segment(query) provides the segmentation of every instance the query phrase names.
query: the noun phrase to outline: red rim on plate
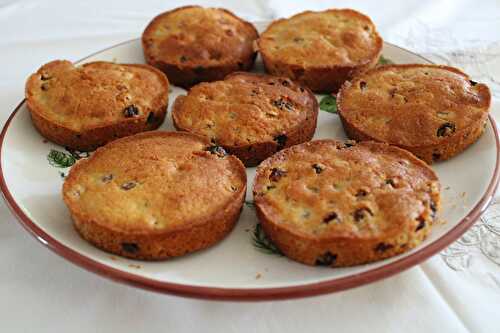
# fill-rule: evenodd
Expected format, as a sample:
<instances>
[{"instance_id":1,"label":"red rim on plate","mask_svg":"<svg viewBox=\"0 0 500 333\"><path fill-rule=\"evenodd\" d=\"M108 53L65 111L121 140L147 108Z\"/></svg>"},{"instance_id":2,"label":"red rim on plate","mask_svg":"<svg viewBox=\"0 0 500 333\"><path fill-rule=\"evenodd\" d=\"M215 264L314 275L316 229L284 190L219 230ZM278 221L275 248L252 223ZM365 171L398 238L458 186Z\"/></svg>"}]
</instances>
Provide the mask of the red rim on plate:
<instances>
[{"instance_id":1,"label":"red rim on plate","mask_svg":"<svg viewBox=\"0 0 500 333\"><path fill-rule=\"evenodd\" d=\"M417 264L437 253L461 236L481 215L486 209L494 196L500 177L500 141L498 131L494 120L490 114L489 119L494 133L497 150L495 169L486 191L480 200L473 208L456 226L443 236L432 243L407 256L381 267L352 276L298 286L273 288L255 288L249 289L221 288L194 286L160 281L112 268L65 246L38 227L21 209L10 192L6 184L1 164L5 137L11 122L25 102L24 99L16 108L6 122L0 135L0 187L6 202L11 210L22 226L38 240L50 249L73 263L90 271L119 282L153 291L189 297L217 300L274 300L312 296L351 288L379 280L393 275ZM118 46L137 41L133 39L110 47L92 54L76 62L81 62L97 54ZM407 50L400 48L430 63L432 62Z\"/></svg>"}]
</instances>

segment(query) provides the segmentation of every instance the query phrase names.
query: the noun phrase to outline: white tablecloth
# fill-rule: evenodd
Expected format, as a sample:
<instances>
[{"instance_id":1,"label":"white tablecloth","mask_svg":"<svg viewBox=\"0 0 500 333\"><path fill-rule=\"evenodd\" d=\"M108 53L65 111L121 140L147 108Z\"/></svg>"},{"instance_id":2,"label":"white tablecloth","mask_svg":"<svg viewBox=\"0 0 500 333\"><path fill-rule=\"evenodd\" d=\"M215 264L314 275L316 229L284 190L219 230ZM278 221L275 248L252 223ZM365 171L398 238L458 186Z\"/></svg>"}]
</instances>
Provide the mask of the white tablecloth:
<instances>
[{"instance_id":1,"label":"white tablecloth","mask_svg":"<svg viewBox=\"0 0 500 333\"><path fill-rule=\"evenodd\" d=\"M0 332L167 332L332 332L432 332L500 332L500 237L483 225L477 225L461 243L457 243L445 253L437 255L424 263L392 278L344 292L305 299L275 302L245 303L202 301L152 293L115 283L78 268L46 249L23 230L0 199ZM70 1L0 0L0 62L2 69L0 84L0 123L4 123L10 113L22 98L25 78L42 64L55 58L76 60L92 52L125 40L139 36L147 23L155 14L172 7L184 5L187 1ZM225 7L250 20L261 20L285 16L307 9L319 9L333 6L359 9L372 17L385 40L422 53L440 63L450 63L463 68L478 80L489 82L496 98L500 97L500 3L493 1L369 1L261 1L252 2L234 1L198 1L198 4Z\"/></svg>"}]
</instances>

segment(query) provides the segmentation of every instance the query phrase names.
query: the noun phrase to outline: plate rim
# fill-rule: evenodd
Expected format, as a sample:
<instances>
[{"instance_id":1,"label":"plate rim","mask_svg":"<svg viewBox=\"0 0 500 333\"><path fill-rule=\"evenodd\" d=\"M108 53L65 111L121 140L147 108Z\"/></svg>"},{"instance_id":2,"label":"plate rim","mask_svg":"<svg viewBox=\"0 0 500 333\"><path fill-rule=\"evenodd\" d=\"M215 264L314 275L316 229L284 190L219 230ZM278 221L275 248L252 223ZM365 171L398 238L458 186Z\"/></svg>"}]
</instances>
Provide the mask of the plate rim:
<instances>
[{"instance_id":1,"label":"plate rim","mask_svg":"<svg viewBox=\"0 0 500 333\"><path fill-rule=\"evenodd\" d=\"M10 192L5 180L2 165L3 158L4 140L11 122L27 100L23 99L17 106L6 121L0 134L0 189L7 205L20 224L36 239L51 250L77 266L112 280L151 291L188 297L215 300L248 301L282 300L286 299L306 297L335 292L352 288L380 280L394 275L418 264L439 252L461 236L482 214L487 208L492 200L500 179L500 140L496 123L490 113L488 117L494 133L497 150L495 168L486 190L479 201L456 226L447 233L430 244L418 250L414 253L383 266L351 276L297 286L262 288L229 288L209 287L175 283L156 280L108 266L78 252L64 245L44 231L24 213ZM108 47L95 52L75 62L77 64L106 51L141 39L135 38ZM384 43L412 54L432 64L432 62L424 57L411 51L388 42Z\"/></svg>"}]
</instances>

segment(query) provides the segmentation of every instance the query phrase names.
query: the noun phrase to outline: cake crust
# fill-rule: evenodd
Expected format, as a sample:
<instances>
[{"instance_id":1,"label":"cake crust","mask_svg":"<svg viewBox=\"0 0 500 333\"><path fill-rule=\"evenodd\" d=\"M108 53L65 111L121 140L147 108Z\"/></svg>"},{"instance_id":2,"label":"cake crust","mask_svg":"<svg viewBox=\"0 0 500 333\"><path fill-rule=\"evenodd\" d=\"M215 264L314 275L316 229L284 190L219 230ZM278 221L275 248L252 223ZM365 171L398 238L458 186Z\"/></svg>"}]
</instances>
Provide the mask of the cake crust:
<instances>
[{"instance_id":1,"label":"cake crust","mask_svg":"<svg viewBox=\"0 0 500 333\"><path fill-rule=\"evenodd\" d=\"M343 83L357 74L375 66L381 53L383 42L370 18L356 11L349 9L331 9L321 12L305 11L289 18L274 21L261 35L257 43L257 48L260 52L266 69L270 74L288 77L307 86L313 91L319 93L336 93Z\"/></svg>"},{"instance_id":2,"label":"cake crust","mask_svg":"<svg viewBox=\"0 0 500 333\"><path fill-rule=\"evenodd\" d=\"M77 66L66 60L55 60L43 66L28 78L25 92L28 106L34 126L44 137L58 144L80 151L90 151L114 139L158 128L163 122L167 111L169 82L162 72L148 65L130 64L118 64L107 62L93 62Z\"/></svg>"},{"instance_id":3,"label":"cake crust","mask_svg":"<svg viewBox=\"0 0 500 333\"><path fill-rule=\"evenodd\" d=\"M486 85L472 81L468 75L453 67L434 65L408 64L382 66L371 70L345 83L337 96L338 113L349 138L356 140L372 140L389 143L408 150L428 163L449 159L464 150L481 136L484 131L492 96Z\"/></svg>"},{"instance_id":4,"label":"cake crust","mask_svg":"<svg viewBox=\"0 0 500 333\"><path fill-rule=\"evenodd\" d=\"M142 35L142 46L147 63L162 70L173 84L186 88L200 82L222 80L229 72L250 70L253 66L257 53L253 50L253 43L258 37L257 31L253 25L225 9L215 8L205 8L198 6L185 6L160 14L149 23Z\"/></svg>"},{"instance_id":5,"label":"cake crust","mask_svg":"<svg viewBox=\"0 0 500 333\"><path fill-rule=\"evenodd\" d=\"M370 142L355 143L351 142L344 143L333 140L316 140L285 149L266 160L258 167L253 189L254 201L259 219L265 233L285 255L292 259L308 265L322 265L336 267L349 266L366 263L390 257L409 250L421 243L430 232L440 205L439 180L430 167L410 153L399 148L380 143Z\"/></svg>"},{"instance_id":6,"label":"cake crust","mask_svg":"<svg viewBox=\"0 0 500 333\"><path fill-rule=\"evenodd\" d=\"M70 211L76 229L82 237L94 245L108 252L135 259L152 260L166 259L179 256L211 246L226 236L233 228L240 214L246 193L246 175L244 166L235 156L226 155L220 147L215 147L205 138L187 133L175 132L146 132L114 141L96 151L90 158L81 160L72 168L63 185L63 198Z\"/></svg>"},{"instance_id":7,"label":"cake crust","mask_svg":"<svg viewBox=\"0 0 500 333\"><path fill-rule=\"evenodd\" d=\"M172 110L173 125L179 130L186 131L205 136L242 160L246 166L254 166L277 151L290 146L311 140L315 131L318 112L318 104L315 96L309 89L297 84L286 78L259 74L239 72L230 74L222 81L207 83L202 83L193 87L186 96L180 96L175 100Z\"/></svg>"}]
</instances>

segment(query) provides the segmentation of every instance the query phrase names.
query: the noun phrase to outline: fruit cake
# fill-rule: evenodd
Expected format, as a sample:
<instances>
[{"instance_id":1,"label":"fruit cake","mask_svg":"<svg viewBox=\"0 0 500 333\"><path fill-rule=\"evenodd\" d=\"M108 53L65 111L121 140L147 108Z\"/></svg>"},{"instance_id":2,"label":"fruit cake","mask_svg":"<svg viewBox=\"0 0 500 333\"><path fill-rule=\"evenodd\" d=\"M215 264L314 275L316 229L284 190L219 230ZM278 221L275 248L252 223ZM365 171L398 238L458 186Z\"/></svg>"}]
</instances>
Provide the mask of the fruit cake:
<instances>
[{"instance_id":1,"label":"fruit cake","mask_svg":"<svg viewBox=\"0 0 500 333\"><path fill-rule=\"evenodd\" d=\"M28 107L35 128L46 138L56 143L76 150L85 151L92 150L114 139L158 128L164 120L167 110L169 82L162 72L148 65L118 64L107 62L92 62L76 67L70 61L56 60L44 65L27 80L25 93Z\"/></svg>"},{"instance_id":2,"label":"fruit cake","mask_svg":"<svg viewBox=\"0 0 500 333\"><path fill-rule=\"evenodd\" d=\"M274 21L261 35L257 43L257 48L260 52L266 69L271 75L286 76L307 86L315 92L324 93L337 92L344 81L352 78L355 74L375 66L381 53L383 42L370 18L356 11L349 9L332 9L319 12L308 11L295 15L290 18Z\"/></svg>"},{"instance_id":3,"label":"fruit cake","mask_svg":"<svg viewBox=\"0 0 500 333\"><path fill-rule=\"evenodd\" d=\"M361 143L349 142L344 143L332 140L317 140L294 146L279 152L262 162L257 170L253 191L257 214L265 234L287 257L305 264L338 267L367 263L396 255L417 246L430 232L440 206L440 187L437 176L427 164L405 150L386 144L366 141Z\"/></svg>"},{"instance_id":4,"label":"fruit cake","mask_svg":"<svg viewBox=\"0 0 500 333\"><path fill-rule=\"evenodd\" d=\"M228 10L216 8L205 8L197 6L182 7L160 14L151 21L143 33L142 38L143 51L147 62L165 72L172 84L187 88L199 82L221 80L231 72L251 69L257 53L253 50L253 43L258 37L257 31L253 25L238 17Z\"/></svg>"},{"instance_id":5,"label":"fruit cake","mask_svg":"<svg viewBox=\"0 0 500 333\"><path fill-rule=\"evenodd\" d=\"M70 211L76 229L82 237L97 247L109 252L134 259L153 260L166 259L179 256L211 246L226 236L232 229L240 215L246 192L246 175L244 166L236 157L226 154L222 148L213 145L205 138L188 133L159 131L142 133L116 140L98 149L90 158L81 160L72 168L63 185L63 198Z\"/></svg>"},{"instance_id":6,"label":"fruit cake","mask_svg":"<svg viewBox=\"0 0 500 333\"><path fill-rule=\"evenodd\" d=\"M310 90L299 85L286 78L266 75L239 72L231 74L222 81L207 83L201 83L191 88L186 96L180 96L175 100L172 111L172 116L174 124L177 129L205 136L242 160L246 166L254 166L277 151L290 146L310 140L314 134L317 122L318 108L317 100Z\"/></svg>"},{"instance_id":7,"label":"fruit cake","mask_svg":"<svg viewBox=\"0 0 500 333\"><path fill-rule=\"evenodd\" d=\"M491 95L488 86L473 81L465 74L456 68L434 65L409 64L382 66L360 75L344 84L337 97L338 113L349 138L356 140L372 140L389 143L408 150L428 163L445 160L461 152L479 138L484 131L491 101Z\"/></svg>"}]
</instances>

